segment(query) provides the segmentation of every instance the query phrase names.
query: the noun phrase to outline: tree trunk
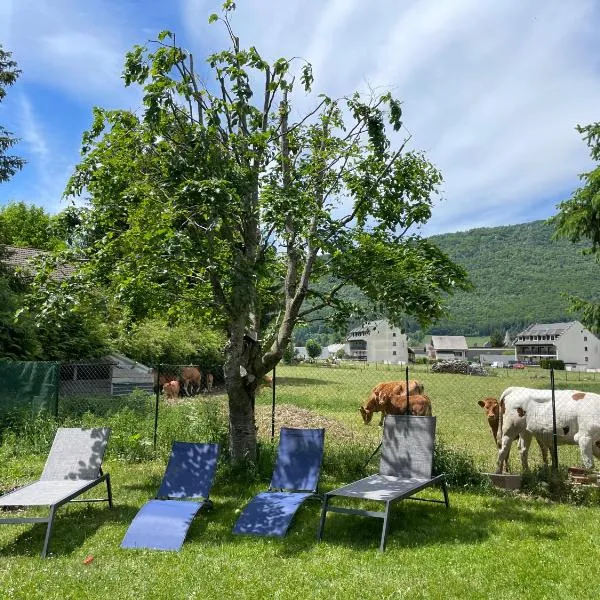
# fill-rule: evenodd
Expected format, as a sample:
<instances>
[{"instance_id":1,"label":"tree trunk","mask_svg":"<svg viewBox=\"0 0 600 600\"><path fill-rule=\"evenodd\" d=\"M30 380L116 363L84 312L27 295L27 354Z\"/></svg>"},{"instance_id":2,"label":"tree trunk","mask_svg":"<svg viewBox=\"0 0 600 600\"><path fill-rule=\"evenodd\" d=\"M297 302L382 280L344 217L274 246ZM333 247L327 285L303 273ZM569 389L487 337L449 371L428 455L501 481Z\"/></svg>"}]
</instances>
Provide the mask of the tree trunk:
<instances>
[{"instance_id":1,"label":"tree trunk","mask_svg":"<svg viewBox=\"0 0 600 600\"><path fill-rule=\"evenodd\" d=\"M224 368L225 381L229 402L230 455L233 463L237 463L256 460L257 435L254 410L256 389L263 374L259 371L261 349L259 343L248 336L242 330L231 334L225 351L226 355Z\"/></svg>"},{"instance_id":2,"label":"tree trunk","mask_svg":"<svg viewBox=\"0 0 600 600\"><path fill-rule=\"evenodd\" d=\"M254 393L243 383L242 378L238 376L238 381L227 381L226 387L229 400L230 453L232 462L237 463L256 460L257 439L254 414Z\"/></svg>"}]
</instances>

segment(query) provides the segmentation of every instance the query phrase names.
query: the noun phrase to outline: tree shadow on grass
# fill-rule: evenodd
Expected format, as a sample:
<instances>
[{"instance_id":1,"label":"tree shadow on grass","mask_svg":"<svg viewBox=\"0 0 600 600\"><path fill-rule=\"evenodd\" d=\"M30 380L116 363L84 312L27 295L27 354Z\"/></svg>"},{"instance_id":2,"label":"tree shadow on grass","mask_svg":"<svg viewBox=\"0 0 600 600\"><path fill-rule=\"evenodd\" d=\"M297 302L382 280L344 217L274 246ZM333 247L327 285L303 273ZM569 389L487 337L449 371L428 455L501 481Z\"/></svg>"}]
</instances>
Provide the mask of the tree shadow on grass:
<instances>
[{"instance_id":1,"label":"tree shadow on grass","mask_svg":"<svg viewBox=\"0 0 600 600\"><path fill-rule=\"evenodd\" d=\"M115 505L111 510L107 505L102 508L90 505L85 507L72 505L68 507L64 506L58 509L54 521L49 547L49 554L60 556L70 555L81 547L87 539L94 535L98 529L108 524L129 524L139 509L135 506L122 505ZM0 547L0 557L8 557L17 555L30 556L39 556L42 548L47 527L47 523L24 523L17 526L25 529L13 540ZM46 516L49 511L36 511L36 516ZM6 533L10 526L1 525ZM20 511L18 516L25 516Z\"/></svg>"},{"instance_id":2,"label":"tree shadow on grass","mask_svg":"<svg viewBox=\"0 0 600 600\"><path fill-rule=\"evenodd\" d=\"M118 486L117 491L121 489L132 491L142 491L147 493L148 499L155 498L162 480L162 475L157 474L148 476L144 481L138 481L130 483L123 483Z\"/></svg>"}]
</instances>

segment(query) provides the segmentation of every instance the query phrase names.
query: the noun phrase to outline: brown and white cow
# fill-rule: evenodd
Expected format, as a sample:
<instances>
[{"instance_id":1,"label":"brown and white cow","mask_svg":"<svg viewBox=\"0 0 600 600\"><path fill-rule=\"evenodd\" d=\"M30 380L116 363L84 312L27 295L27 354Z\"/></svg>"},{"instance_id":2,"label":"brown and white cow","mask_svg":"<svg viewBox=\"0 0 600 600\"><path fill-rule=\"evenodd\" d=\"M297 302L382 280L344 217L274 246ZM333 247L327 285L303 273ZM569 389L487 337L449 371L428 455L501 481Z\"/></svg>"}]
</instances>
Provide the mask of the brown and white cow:
<instances>
[{"instance_id":1,"label":"brown and white cow","mask_svg":"<svg viewBox=\"0 0 600 600\"><path fill-rule=\"evenodd\" d=\"M177 399L179 395L180 387L178 380L175 380L164 383L163 387L163 391L165 395L166 401L172 401Z\"/></svg>"},{"instance_id":2,"label":"brown and white cow","mask_svg":"<svg viewBox=\"0 0 600 600\"><path fill-rule=\"evenodd\" d=\"M523 472L528 470L528 450L533 437L549 449L553 447L552 391L509 386L502 394L499 400L502 438L498 458L497 472L502 472L502 466L508 456L513 439L518 435L520 439L520 453ZM583 466L588 469L593 468L593 456L600 457L600 394L575 390L554 390L557 438L558 444L575 444L579 445Z\"/></svg>"},{"instance_id":3,"label":"brown and white cow","mask_svg":"<svg viewBox=\"0 0 600 600\"><path fill-rule=\"evenodd\" d=\"M500 406L498 400L492 397L488 397L478 401L478 405L485 410L488 423L491 430L494 441L497 448L501 448L501 438L498 434L500 426ZM537 440L541 453L544 464L548 464L548 447L539 439ZM510 472L509 463L509 451L504 459L501 471ZM520 436L516 435L515 439ZM522 443L520 439L520 444Z\"/></svg>"}]
</instances>

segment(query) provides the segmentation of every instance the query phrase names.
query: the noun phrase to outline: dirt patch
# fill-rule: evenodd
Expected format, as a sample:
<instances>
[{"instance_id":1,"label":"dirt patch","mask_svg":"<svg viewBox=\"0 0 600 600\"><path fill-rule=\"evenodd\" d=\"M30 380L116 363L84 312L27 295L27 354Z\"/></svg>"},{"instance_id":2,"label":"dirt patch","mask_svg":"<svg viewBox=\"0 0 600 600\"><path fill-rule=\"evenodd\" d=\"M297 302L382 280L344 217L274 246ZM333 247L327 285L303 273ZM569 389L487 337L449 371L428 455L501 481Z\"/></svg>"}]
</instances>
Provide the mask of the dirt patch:
<instances>
[{"instance_id":1,"label":"dirt patch","mask_svg":"<svg viewBox=\"0 0 600 600\"><path fill-rule=\"evenodd\" d=\"M276 435L281 427L314 428L325 428L327 436L346 441L357 441L363 437L339 421L331 418L325 417L307 409L302 408L291 405L284 404L276 406L275 413L275 431ZM266 438L270 438L271 434L271 406L260 405L256 407L255 418L259 437Z\"/></svg>"}]
</instances>

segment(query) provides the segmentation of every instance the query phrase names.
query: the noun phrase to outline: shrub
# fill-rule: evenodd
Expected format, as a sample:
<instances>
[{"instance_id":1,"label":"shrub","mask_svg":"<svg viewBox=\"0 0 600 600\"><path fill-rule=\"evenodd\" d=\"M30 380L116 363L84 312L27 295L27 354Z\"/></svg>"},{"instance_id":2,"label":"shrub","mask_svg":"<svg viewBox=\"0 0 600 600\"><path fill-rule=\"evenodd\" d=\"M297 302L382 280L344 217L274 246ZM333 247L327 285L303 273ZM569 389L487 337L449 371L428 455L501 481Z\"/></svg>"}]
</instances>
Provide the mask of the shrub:
<instances>
[{"instance_id":1,"label":"shrub","mask_svg":"<svg viewBox=\"0 0 600 600\"><path fill-rule=\"evenodd\" d=\"M449 446L441 440L436 440L434 452L434 473L445 473L448 484L452 486L464 487L481 486L485 483L485 478L476 467L474 459L465 452Z\"/></svg>"},{"instance_id":2,"label":"shrub","mask_svg":"<svg viewBox=\"0 0 600 600\"><path fill-rule=\"evenodd\" d=\"M540 359L540 367L546 369L565 370L565 365L563 360L553 359Z\"/></svg>"},{"instance_id":3,"label":"shrub","mask_svg":"<svg viewBox=\"0 0 600 600\"><path fill-rule=\"evenodd\" d=\"M192 323L182 323L172 327L160 320L148 320L139 324L128 334L117 341L118 349L128 356L146 365L165 364L175 365L182 364L198 364L204 369L208 369L216 375L220 375L223 362L222 350L225 343L225 338L223 334L215 330Z\"/></svg>"},{"instance_id":4,"label":"shrub","mask_svg":"<svg viewBox=\"0 0 600 600\"><path fill-rule=\"evenodd\" d=\"M309 339L306 343L306 351L308 355L312 360L318 358L322 351L321 345L313 339Z\"/></svg>"}]
</instances>

